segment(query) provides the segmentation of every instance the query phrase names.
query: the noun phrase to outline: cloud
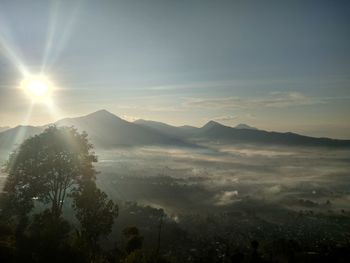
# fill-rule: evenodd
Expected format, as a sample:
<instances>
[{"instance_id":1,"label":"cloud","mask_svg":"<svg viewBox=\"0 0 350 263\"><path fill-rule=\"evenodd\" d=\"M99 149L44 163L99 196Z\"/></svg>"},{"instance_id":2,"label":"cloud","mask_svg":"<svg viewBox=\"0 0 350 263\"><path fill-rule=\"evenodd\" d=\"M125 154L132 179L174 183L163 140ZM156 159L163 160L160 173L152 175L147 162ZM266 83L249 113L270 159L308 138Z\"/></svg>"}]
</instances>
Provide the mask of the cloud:
<instances>
[{"instance_id":1,"label":"cloud","mask_svg":"<svg viewBox=\"0 0 350 263\"><path fill-rule=\"evenodd\" d=\"M210 108L240 108L244 109L249 108L259 108L263 107L276 108L292 107L297 106L318 104L327 102L326 100L317 98L308 97L301 93L297 92L274 92L263 98L242 98L236 97L214 98L188 98L184 105L189 107Z\"/></svg>"},{"instance_id":2,"label":"cloud","mask_svg":"<svg viewBox=\"0 0 350 263\"><path fill-rule=\"evenodd\" d=\"M133 122L137 120L142 119L142 118L135 116L126 115L122 115L121 118L130 122Z\"/></svg>"},{"instance_id":3,"label":"cloud","mask_svg":"<svg viewBox=\"0 0 350 263\"><path fill-rule=\"evenodd\" d=\"M225 115L227 116L222 116L214 117L213 120L216 121L223 121L223 122L235 120L237 119L237 116L229 115Z\"/></svg>"},{"instance_id":4,"label":"cloud","mask_svg":"<svg viewBox=\"0 0 350 263\"><path fill-rule=\"evenodd\" d=\"M185 103L185 106L203 108L241 108L241 106L243 102L240 98L236 97L229 97L227 98L213 98L209 99L205 98L188 98Z\"/></svg>"},{"instance_id":5,"label":"cloud","mask_svg":"<svg viewBox=\"0 0 350 263\"><path fill-rule=\"evenodd\" d=\"M116 108L124 110L138 110L144 112L144 111L157 112L180 112L184 111L184 109L174 106L168 105L170 106L156 105L133 105L120 105L116 106Z\"/></svg>"},{"instance_id":6,"label":"cloud","mask_svg":"<svg viewBox=\"0 0 350 263\"><path fill-rule=\"evenodd\" d=\"M232 190L234 191L223 191L215 196L215 205L220 206L230 205L231 204L239 200L237 199L238 195L238 191L236 190Z\"/></svg>"},{"instance_id":7,"label":"cloud","mask_svg":"<svg viewBox=\"0 0 350 263\"><path fill-rule=\"evenodd\" d=\"M265 189L265 193L273 195L278 194L282 191L282 186L280 185L274 185Z\"/></svg>"},{"instance_id":8,"label":"cloud","mask_svg":"<svg viewBox=\"0 0 350 263\"><path fill-rule=\"evenodd\" d=\"M214 89L236 88L243 87L261 84L263 82L267 84L270 84L270 82L266 83L268 82L261 80L249 80L244 79L240 80L216 81L193 82L180 84L166 85L161 85L157 86L147 87L144 89L150 90L163 91L178 90L207 89L211 89L216 88Z\"/></svg>"}]
</instances>

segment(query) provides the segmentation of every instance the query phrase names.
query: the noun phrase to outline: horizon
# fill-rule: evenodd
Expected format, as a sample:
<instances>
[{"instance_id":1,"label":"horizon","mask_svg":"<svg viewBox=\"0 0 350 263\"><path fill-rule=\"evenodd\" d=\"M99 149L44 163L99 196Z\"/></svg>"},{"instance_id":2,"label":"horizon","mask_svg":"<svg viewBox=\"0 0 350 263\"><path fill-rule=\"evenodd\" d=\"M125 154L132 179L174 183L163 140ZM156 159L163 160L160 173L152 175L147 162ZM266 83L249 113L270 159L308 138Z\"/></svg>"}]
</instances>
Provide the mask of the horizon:
<instances>
[{"instance_id":1,"label":"horizon","mask_svg":"<svg viewBox=\"0 0 350 263\"><path fill-rule=\"evenodd\" d=\"M350 1L340 0L102 0L0 0L0 262L57 263L65 262L80 263L205 263L350 262Z\"/></svg>"},{"instance_id":2,"label":"horizon","mask_svg":"<svg viewBox=\"0 0 350 263\"><path fill-rule=\"evenodd\" d=\"M237 128L237 127L242 125L247 126L248 130L250 128L256 129L262 131L274 132L287 133L293 133L298 134L304 136L308 136L316 138L327 138L341 140L348 140L348 138L340 138L324 137L326 136L321 137L317 137L291 131L285 131L267 130L261 129L252 125L245 123L238 123L236 124L231 126L223 123L219 121L212 120L208 120L208 121L199 126L192 125L190 124L179 125L177 126L166 122L154 121L156 120L143 119L129 120L112 112L105 109L102 109L82 115L76 116L63 117L54 121L50 123L46 123L41 125L19 124L15 126L11 127L12 126L0 126L0 128L7 128L7 129L0 131L0 133L7 130L18 127L32 126L33 127L44 127L49 125L53 125L61 120L78 118L82 117L86 117L93 114L100 112L106 112L115 116L121 119L131 123L134 123L141 120L144 121L148 121L160 123L169 125L174 127L191 126L189 127L201 128L208 124L209 123L213 122L225 126L232 128ZM238 128L241 129L243 128Z\"/></svg>"},{"instance_id":3,"label":"horizon","mask_svg":"<svg viewBox=\"0 0 350 263\"><path fill-rule=\"evenodd\" d=\"M200 126L212 119L230 127L243 122L264 130L291 131L310 136L350 139L350 124L348 117L350 110L349 70L350 66L350 38L348 32L350 4L339 1L335 4L324 1L295 1L283 4L273 1L262 4L257 1L251 3L230 1L214 3L210 1L162 2L151 0L146 3L115 1L104 1L97 3L90 1L49 2L41 1L8 1L0 3L0 45L1 49L0 68L2 75L0 82L0 126L31 125L38 126L69 116L80 116L104 107L127 120L147 119L179 126L187 124ZM35 103L19 86L36 84L42 80L52 89L46 94L35 94L50 97L50 103Z\"/></svg>"}]
</instances>

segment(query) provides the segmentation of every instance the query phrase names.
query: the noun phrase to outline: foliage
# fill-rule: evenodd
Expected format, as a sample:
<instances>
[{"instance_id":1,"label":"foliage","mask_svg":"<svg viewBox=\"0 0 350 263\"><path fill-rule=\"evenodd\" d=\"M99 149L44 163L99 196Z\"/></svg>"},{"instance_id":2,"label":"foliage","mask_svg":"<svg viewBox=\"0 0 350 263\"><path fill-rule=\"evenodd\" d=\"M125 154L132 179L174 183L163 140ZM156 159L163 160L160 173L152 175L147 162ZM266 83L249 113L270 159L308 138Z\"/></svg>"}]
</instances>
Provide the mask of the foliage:
<instances>
[{"instance_id":1,"label":"foliage","mask_svg":"<svg viewBox=\"0 0 350 263\"><path fill-rule=\"evenodd\" d=\"M71 229L69 222L62 218L57 219L51 215L51 210L46 210L39 214L34 215L34 217L29 227L29 233L32 241L36 244L39 249L43 251L48 250L53 250L59 248L69 236L69 233Z\"/></svg>"},{"instance_id":2,"label":"foliage","mask_svg":"<svg viewBox=\"0 0 350 263\"><path fill-rule=\"evenodd\" d=\"M27 243L23 245L25 249L36 255L35 259L41 262L53 261L52 255L57 255L54 262L59 262L58 258L59 259L63 259L68 257L69 251L68 246L69 248L68 240L70 233L71 227L68 221L67 221L61 217L59 218L53 217L50 210L46 210L41 213L34 215L31 223L28 228L28 238Z\"/></svg>"},{"instance_id":3,"label":"foliage","mask_svg":"<svg viewBox=\"0 0 350 263\"><path fill-rule=\"evenodd\" d=\"M97 160L87 139L87 135L78 133L74 128L64 128L50 127L43 133L26 140L10 157L5 169L8 174L4 192L0 197L0 262L70 262L85 263L90 262L159 263L178 262L350 262L349 215L345 210L340 214L294 213L290 211L284 215L290 219L283 224L277 224L248 213L240 213L229 211L207 215L177 213L176 221L160 210L148 206L143 207L134 203L121 206L121 216L115 226L113 221L119 213L118 206L102 191L95 184L95 171L92 164ZM66 198L72 198L73 209L80 224L77 226L66 220L62 211ZM121 233L124 243L113 250L106 251L118 238L116 232ZM109 246L102 242L102 237L107 237L114 226L114 239L110 241ZM40 203L41 210L37 209ZM138 227L143 230L141 234Z\"/></svg>"},{"instance_id":4,"label":"foliage","mask_svg":"<svg viewBox=\"0 0 350 263\"><path fill-rule=\"evenodd\" d=\"M11 204L9 208L15 214L23 216L29 212L34 207L34 199L45 204L51 205L51 215L57 218L61 215L64 202L67 195L67 191L71 191L78 185L87 180L93 180L96 173L91 163L98 161L96 157L91 151L92 147L88 142L86 133L79 134L75 128L58 128L53 126L48 128L42 133L28 139L22 143L18 149L11 154L5 170L8 174L4 189L7 197Z\"/></svg>"},{"instance_id":5,"label":"foliage","mask_svg":"<svg viewBox=\"0 0 350 263\"><path fill-rule=\"evenodd\" d=\"M142 248L143 242L143 236L141 236L137 227L133 226L129 227L127 227L123 230L123 234L126 239L126 247L125 249L127 254L129 254L133 252Z\"/></svg>"},{"instance_id":6,"label":"foliage","mask_svg":"<svg viewBox=\"0 0 350 263\"><path fill-rule=\"evenodd\" d=\"M108 235L111 231L112 226L115 218L118 214L118 206L108 199L107 195L99 189L98 189L93 181L83 183L77 192L76 190L72 195L73 199L73 207L76 212L76 217L80 223L81 229L78 234L78 238L81 239L82 244L87 246L87 249L91 250L93 256L98 251L98 242L100 237Z\"/></svg>"},{"instance_id":7,"label":"foliage","mask_svg":"<svg viewBox=\"0 0 350 263\"><path fill-rule=\"evenodd\" d=\"M96 172L92 164L98 160L92 150L92 146L88 141L86 133L78 133L76 129L67 127L59 128L53 126L48 128L42 133L26 140L11 154L4 170L8 174L0 201L0 221L9 227L13 226L16 231L7 238L0 236L0 247L1 253L7 255L6 261L14 260L20 262L60 262L70 260L77 262L96 262L99 238L110 233L115 218L118 214L118 206L108 199L106 194L96 187L95 180ZM71 223L64 219L62 213L66 198L73 198L73 207L80 224L80 228L77 232L76 242L72 242L73 236ZM82 253L82 248L92 253Z\"/></svg>"},{"instance_id":8,"label":"foliage","mask_svg":"<svg viewBox=\"0 0 350 263\"><path fill-rule=\"evenodd\" d=\"M9 225L4 223L0 223L0 262L13 262L15 253L15 240L13 230Z\"/></svg>"},{"instance_id":9,"label":"foliage","mask_svg":"<svg viewBox=\"0 0 350 263\"><path fill-rule=\"evenodd\" d=\"M139 249L134 251L127 256L125 260L125 263L169 263L172 261L170 261L164 257L156 254L157 253L148 253L142 250Z\"/></svg>"}]
</instances>

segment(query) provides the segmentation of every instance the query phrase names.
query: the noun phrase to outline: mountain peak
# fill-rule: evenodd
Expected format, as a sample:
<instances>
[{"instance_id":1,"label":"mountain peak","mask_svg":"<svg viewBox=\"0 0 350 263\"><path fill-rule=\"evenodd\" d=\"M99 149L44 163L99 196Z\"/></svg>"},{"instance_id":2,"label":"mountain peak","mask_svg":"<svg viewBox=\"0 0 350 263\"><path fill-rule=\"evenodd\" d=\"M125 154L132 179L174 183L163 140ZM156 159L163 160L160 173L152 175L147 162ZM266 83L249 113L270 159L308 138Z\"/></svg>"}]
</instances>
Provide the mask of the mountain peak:
<instances>
[{"instance_id":1,"label":"mountain peak","mask_svg":"<svg viewBox=\"0 0 350 263\"><path fill-rule=\"evenodd\" d=\"M241 123L234 127L234 128L239 129L244 129L257 130L257 128L250 126L246 124Z\"/></svg>"},{"instance_id":2,"label":"mountain peak","mask_svg":"<svg viewBox=\"0 0 350 263\"><path fill-rule=\"evenodd\" d=\"M90 114L103 115L115 115L110 112L104 109L100 109L102 110L99 110L95 112L94 112Z\"/></svg>"},{"instance_id":3,"label":"mountain peak","mask_svg":"<svg viewBox=\"0 0 350 263\"><path fill-rule=\"evenodd\" d=\"M203 126L201 127L205 129L206 129L216 126L222 126L221 124L212 120L208 122Z\"/></svg>"},{"instance_id":4,"label":"mountain peak","mask_svg":"<svg viewBox=\"0 0 350 263\"><path fill-rule=\"evenodd\" d=\"M105 118L111 118L111 117L120 119L119 117L112 113L104 109L100 109L102 110L99 110L95 112L91 113L85 116L88 117L95 117L102 118L100 117Z\"/></svg>"}]
</instances>

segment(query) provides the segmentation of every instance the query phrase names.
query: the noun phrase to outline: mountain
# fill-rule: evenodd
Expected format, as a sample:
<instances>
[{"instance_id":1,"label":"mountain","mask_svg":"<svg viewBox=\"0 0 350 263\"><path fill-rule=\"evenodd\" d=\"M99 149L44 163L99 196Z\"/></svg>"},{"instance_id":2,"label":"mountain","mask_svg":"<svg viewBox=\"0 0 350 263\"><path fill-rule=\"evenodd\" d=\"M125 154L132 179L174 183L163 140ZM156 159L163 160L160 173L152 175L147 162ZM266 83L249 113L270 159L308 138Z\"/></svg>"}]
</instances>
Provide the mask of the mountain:
<instances>
[{"instance_id":1,"label":"mountain","mask_svg":"<svg viewBox=\"0 0 350 263\"><path fill-rule=\"evenodd\" d=\"M225 126L217 122L210 120L212 121L210 121L200 128L201 131L206 131L218 126Z\"/></svg>"},{"instance_id":2,"label":"mountain","mask_svg":"<svg viewBox=\"0 0 350 263\"><path fill-rule=\"evenodd\" d=\"M6 126L4 127L0 127L0 132L10 129L10 127Z\"/></svg>"},{"instance_id":3,"label":"mountain","mask_svg":"<svg viewBox=\"0 0 350 263\"><path fill-rule=\"evenodd\" d=\"M133 122L128 122L105 110L101 110L81 117L71 118L66 118L58 121L53 125L62 126L75 126L80 132L85 131L89 134L89 138L96 148L103 148L105 149L124 146L159 145L186 146L195 146L199 143L206 143L211 142L229 144L235 144L239 143L254 144L280 145L303 146L344 147L350 147L350 140L340 140L325 138L316 138L297 134L289 132L288 133L272 132L257 129L244 124L233 127L226 126L214 121L210 121L202 127L184 126L176 127L164 123L152 121L140 120ZM10 150L27 138L43 131L48 125L40 127L28 126L19 126L0 132L0 150Z\"/></svg>"},{"instance_id":4,"label":"mountain","mask_svg":"<svg viewBox=\"0 0 350 263\"><path fill-rule=\"evenodd\" d=\"M216 122L210 121L201 128L198 129L196 133L192 134L192 138L203 141L213 141L223 143L249 143L260 144L279 145L302 146L313 146L336 147L350 147L350 140L341 140L326 138L318 138L301 135L289 132L285 133L264 131L264 130L235 128L229 127Z\"/></svg>"},{"instance_id":5,"label":"mountain","mask_svg":"<svg viewBox=\"0 0 350 263\"><path fill-rule=\"evenodd\" d=\"M11 150L28 138L43 131L43 127L25 126L19 126L0 132L0 149L2 150L4 149Z\"/></svg>"},{"instance_id":6,"label":"mountain","mask_svg":"<svg viewBox=\"0 0 350 263\"><path fill-rule=\"evenodd\" d=\"M153 121L140 119L133 122L138 125L143 127L147 127L158 131L164 134L171 135L169 136L179 137L178 134L178 127L173 126L160 122Z\"/></svg>"},{"instance_id":7,"label":"mountain","mask_svg":"<svg viewBox=\"0 0 350 263\"><path fill-rule=\"evenodd\" d=\"M105 110L101 110L85 116L74 118L67 118L54 123L58 126L74 126L80 131L86 131L93 144L97 147L107 148L111 148L119 146L155 145L177 145L182 146L187 144L178 139L146 127L141 126L124 120Z\"/></svg>"},{"instance_id":8,"label":"mountain","mask_svg":"<svg viewBox=\"0 0 350 263\"><path fill-rule=\"evenodd\" d=\"M198 128L195 127L186 125L178 127L170 125L160 122L153 121L140 119L141 120L138 120L134 121L135 124L152 129L153 130L160 132L163 134L176 138L184 139L186 138Z\"/></svg>"},{"instance_id":9,"label":"mountain","mask_svg":"<svg viewBox=\"0 0 350 263\"><path fill-rule=\"evenodd\" d=\"M316 138L297 134L289 132L285 133L264 131L265 130L259 130L245 124L240 124L235 127L226 126L214 121L210 121L203 126L199 128L188 126L177 127L158 122L148 121L143 120L136 122L140 125L144 125L157 131L182 138L182 139L194 142L213 142L230 144L237 143L267 144L276 145L307 146L341 147L350 147L350 140L339 140L327 138Z\"/></svg>"},{"instance_id":10,"label":"mountain","mask_svg":"<svg viewBox=\"0 0 350 263\"><path fill-rule=\"evenodd\" d=\"M239 124L233 128L238 129L246 129L255 130L259 130L257 128L250 126L246 124L241 124L243 123Z\"/></svg>"}]
</instances>

